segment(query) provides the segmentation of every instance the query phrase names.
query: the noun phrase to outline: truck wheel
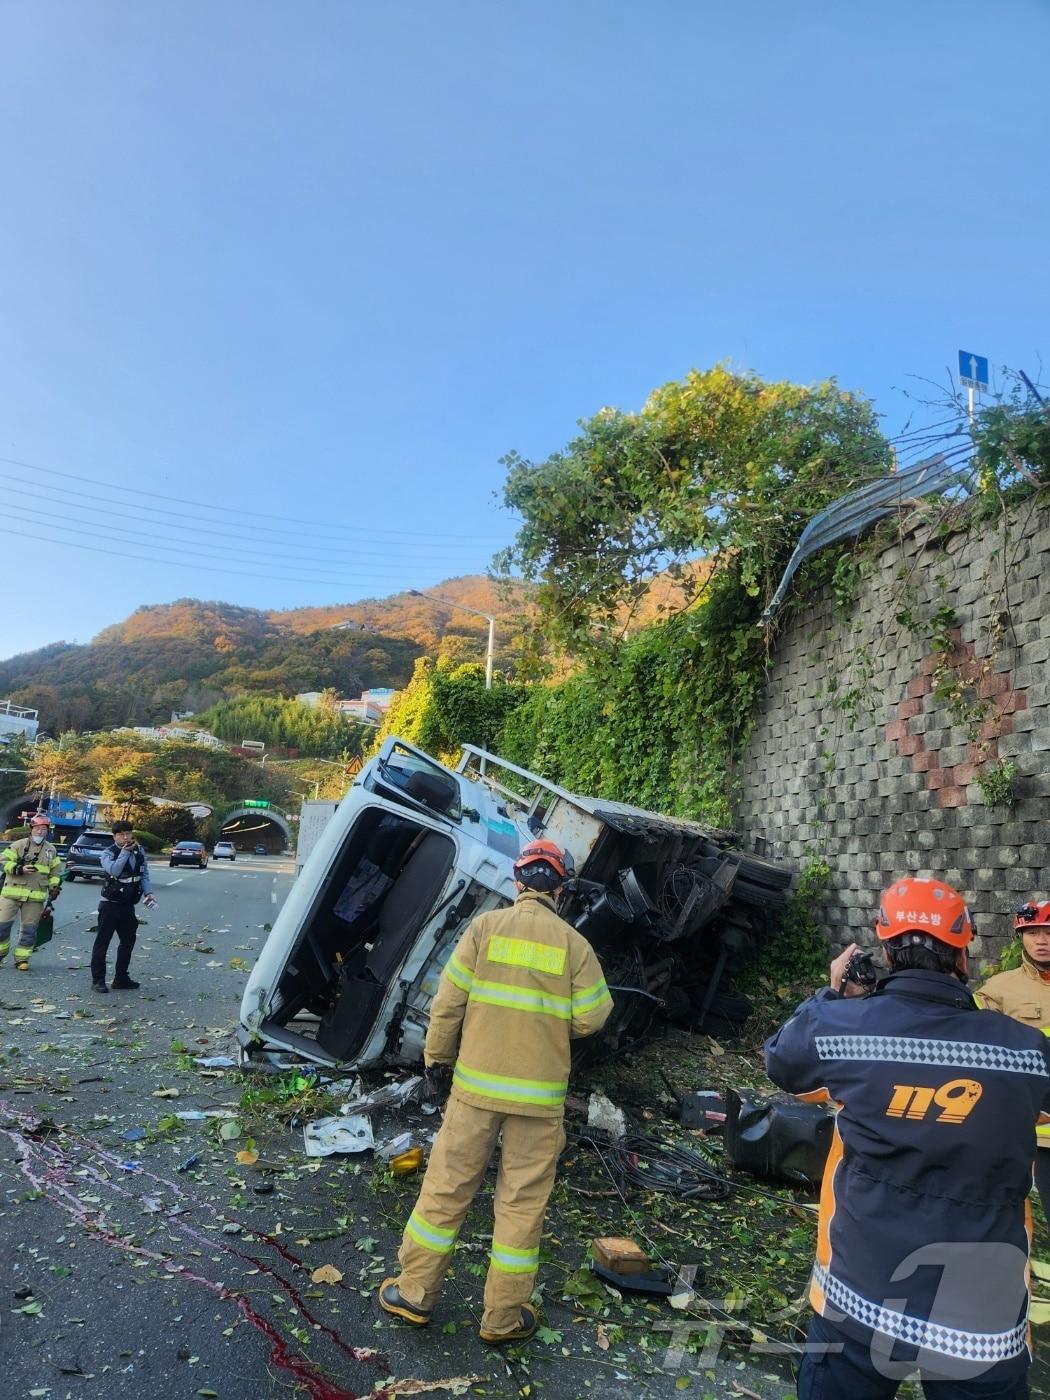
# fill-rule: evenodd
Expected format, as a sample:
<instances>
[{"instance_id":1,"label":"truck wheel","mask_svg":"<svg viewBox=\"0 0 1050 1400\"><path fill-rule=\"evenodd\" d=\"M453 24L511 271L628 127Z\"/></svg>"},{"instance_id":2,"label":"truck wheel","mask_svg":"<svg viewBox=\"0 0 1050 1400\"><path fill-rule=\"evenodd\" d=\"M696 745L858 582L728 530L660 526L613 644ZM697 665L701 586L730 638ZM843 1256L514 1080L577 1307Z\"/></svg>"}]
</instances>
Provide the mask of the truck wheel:
<instances>
[{"instance_id":1,"label":"truck wheel","mask_svg":"<svg viewBox=\"0 0 1050 1400\"><path fill-rule=\"evenodd\" d=\"M76 873L72 872L67 872L65 878L67 882L71 882L75 881L77 877Z\"/></svg>"}]
</instances>

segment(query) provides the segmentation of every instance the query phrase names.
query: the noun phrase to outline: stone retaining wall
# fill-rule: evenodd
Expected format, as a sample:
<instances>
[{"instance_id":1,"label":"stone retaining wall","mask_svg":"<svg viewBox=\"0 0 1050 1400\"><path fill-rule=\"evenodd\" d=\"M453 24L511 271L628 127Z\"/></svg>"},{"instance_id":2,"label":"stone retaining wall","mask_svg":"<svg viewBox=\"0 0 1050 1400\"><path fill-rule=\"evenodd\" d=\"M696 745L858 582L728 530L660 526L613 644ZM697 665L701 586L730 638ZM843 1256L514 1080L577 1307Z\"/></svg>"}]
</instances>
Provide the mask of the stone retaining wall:
<instances>
[{"instance_id":1,"label":"stone retaining wall","mask_svg":"<svg viewBox=\"0 0 1050 1400\"><path fill-rule=\"evenodd\" d=\"M913 527L867 561L853 603L842 608L828 590L790 620L774 642L767 688L742 771L739 829L768 843L769 853L800 867L809 857L824 855L832 868L831 889L819 917L834 945L862 936L869 943L877 894L897 874L938 875L966 893L978 925L978 957L992 960L1012 934L1011 912L1028 895L1050 897L1050 666L1050 509L1028 501L992 525L941 539L929 523ZM1008 763L1016 765L1013 805L993 801L978 779L990 783Z\"/></svg>"}]
</instances>

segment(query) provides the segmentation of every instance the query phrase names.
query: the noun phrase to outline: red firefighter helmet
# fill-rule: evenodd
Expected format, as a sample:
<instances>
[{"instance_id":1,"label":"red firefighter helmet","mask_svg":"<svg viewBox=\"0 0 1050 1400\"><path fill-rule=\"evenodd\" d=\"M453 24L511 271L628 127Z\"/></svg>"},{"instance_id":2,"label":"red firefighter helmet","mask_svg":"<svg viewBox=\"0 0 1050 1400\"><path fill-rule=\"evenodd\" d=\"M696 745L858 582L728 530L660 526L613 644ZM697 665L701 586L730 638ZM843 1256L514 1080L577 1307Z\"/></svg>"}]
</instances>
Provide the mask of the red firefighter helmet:
<instances>
[{"instance_id":1,"label":"red firefighter helmet","mask_svg":"<svg viewBox=\"0 0 1050 1400\"><path fill-rule=\"evenodd\" d=\"M572 856L550 840L540 839L529 842L523 847L513 866L515 876L521 883L530 884L533 879L552 888L570 878L576 872ZM522 878L526 871L529 878Z\"/></svg>"},{"instance_id":2,"label":"red firefighter helmet","mask_svg":"<svg viewBox=\"0 0 1050 1400\"><path fill-rule=\"evenodd\" d=\"M36 812L30 818L29 823L29 827L40 826L50 827L50 818L44 813L40 812Z\"/></svg>"},{"instance_id":3,"label":"red firefighter helmet","mask_svg":"<svg viewBox=\"0 0 1050 1400\"><path fill-rule=\"evenodd\" d=\"M1014 923L1015 932L1022 932L1042 926L1050 925L1050 901L1035 902L1033 901L1023 906L1016 911Z\"/></svg>"},{"instance_id":4,"label":"red firefighter helmet","mask_svg":"<svg viewBox=\"0 0 1050 1400\"><path fill-rule=\"evenodd\" d=\"M882 895L875 930L880 941L889 941L903 934L917 934L958 949L963 949L969 944L976 930L971 916L963 898L955 889L941 881L907 876L892 883Z\"/></svg>"}]
</instances>

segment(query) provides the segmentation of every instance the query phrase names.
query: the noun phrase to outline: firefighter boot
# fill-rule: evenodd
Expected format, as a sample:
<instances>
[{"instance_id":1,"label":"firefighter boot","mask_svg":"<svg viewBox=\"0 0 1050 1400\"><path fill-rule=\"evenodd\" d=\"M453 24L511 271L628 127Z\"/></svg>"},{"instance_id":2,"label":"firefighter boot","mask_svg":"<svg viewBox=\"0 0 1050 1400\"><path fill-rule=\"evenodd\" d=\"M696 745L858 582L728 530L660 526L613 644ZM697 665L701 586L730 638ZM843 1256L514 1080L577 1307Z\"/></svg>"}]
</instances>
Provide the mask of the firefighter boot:
<instances>
[{"instance_id":1,"label":"firefighter boot","mask_svg":"<svg viewBox=\"0 0 1050 1400\"><path fill-rule=\"evenodd\" d=\"M528 1340L534 1336L538 1326L538 1314L535 1308L530 1304L521 1304L519 1325L512 1331L499 1334L490 1334L486 1332L483 1324L479 1334L480 1340L487 1345L496 1346Z\"/></svg>"},{"instance_id":2,"label":"firefighter boot","mask_svg":"<svg viewBox=\"0 0 1050 1400\"><path fill-rule=\"evenodd\" d=\"M402 1296L393 1277L384 1280L380 1288L378 1296L379 1305L382 1310L407 1322L414 1326L426 1326L430 1320L430 1312L414 1305Z\"/></svg>"}]
</instances>

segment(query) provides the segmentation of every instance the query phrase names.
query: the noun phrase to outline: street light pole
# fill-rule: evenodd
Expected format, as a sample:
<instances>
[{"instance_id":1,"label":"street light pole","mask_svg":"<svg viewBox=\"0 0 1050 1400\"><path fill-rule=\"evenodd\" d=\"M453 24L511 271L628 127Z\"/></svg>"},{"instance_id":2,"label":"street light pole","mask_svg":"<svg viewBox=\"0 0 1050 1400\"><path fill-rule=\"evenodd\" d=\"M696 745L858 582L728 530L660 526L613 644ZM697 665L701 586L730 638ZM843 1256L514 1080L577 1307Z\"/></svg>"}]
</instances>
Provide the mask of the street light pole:
<instances>
[{"instance_id":1,"label":"street light pole","mask_svg":"<svg viewBox=\"0 0 1050 1400\"><path fill-rule=\"evenodd\" d=\"M463 611L482 618L488 622L488 636L486 660L486 689L491 689L493 681L496 617L490 615L453 600L442 598L414 589L408 590L410 596L420 597L451 608L457 608Z\"/></svg>"}]
</instances>

